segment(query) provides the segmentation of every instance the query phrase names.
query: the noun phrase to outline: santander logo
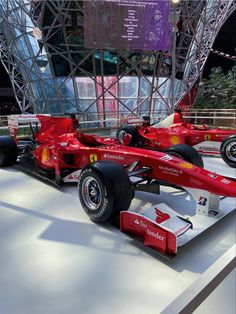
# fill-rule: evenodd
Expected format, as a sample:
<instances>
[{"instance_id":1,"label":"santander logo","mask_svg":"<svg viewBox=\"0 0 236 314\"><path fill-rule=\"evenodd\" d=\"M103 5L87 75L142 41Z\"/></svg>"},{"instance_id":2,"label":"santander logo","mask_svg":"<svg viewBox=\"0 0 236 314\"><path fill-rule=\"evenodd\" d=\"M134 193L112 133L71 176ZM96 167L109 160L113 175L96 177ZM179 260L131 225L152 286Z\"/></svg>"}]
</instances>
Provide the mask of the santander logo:
<instances>
[{"instance_id":1,"label":"santander logo","mask_svg":"<svg viewBox=\"0 0 236 314\"><path fill-rule=\"evenodd\" d=\"M102 156L105 158L111 159L124 160L125 157L121 155L118 155L106 153Z\"/></svg>"},{"instance_id":2,"label":"santander logo","mask_svg":"<svg viewBox=\"0 0 236 314\"><path fill-rule=\"evenodd\" d=\"M141 219L140 221L137 217L134 221L134 223L142 228L146 229L146 233L150 236L151 236L161 241L165 241L165 237L161 236L158 232L156 232L149 230L147 224L145 224Z\"/></svg>"},{"instance_id":3,"label":"santander logo","mask_svg":"<svg viewBox=\"0 0 236 314\"><path fill-rule=\"evenodd\" d=\"M165 241L165 238L162 236L157 232L149 231L151 230L147 229L147 234L161 241Z\"/></svg>"},{"instance_id":4,"label":"santander logo","mask_svg":"<svg viewBox=\"0 0 236 314\"><path fill-rule=\"evenodd\" d=\"M142 220L138 220L138 219L137 217L134 221L135 224L140 226L141 227L145 228L146 229L147 228L147 224L145 224Z\"/></svg>"}]
</instances>

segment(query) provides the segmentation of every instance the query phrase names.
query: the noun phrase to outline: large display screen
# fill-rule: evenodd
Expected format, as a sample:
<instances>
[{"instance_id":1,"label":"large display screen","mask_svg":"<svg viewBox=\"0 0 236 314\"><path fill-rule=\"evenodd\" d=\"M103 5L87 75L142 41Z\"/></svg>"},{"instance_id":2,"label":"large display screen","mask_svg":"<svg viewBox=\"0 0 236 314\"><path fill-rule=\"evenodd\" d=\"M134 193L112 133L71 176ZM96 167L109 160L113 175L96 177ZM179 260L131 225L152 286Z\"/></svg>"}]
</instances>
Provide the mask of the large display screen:
<instances>
[{"instance_id":1,"label":"large display screen","mask_svg":"<svg viewBox=\"0 0 236 314\"><path fill-rule=\"evenodd\" d=\"M149 50L169 50L170 48L171 27L168 21L169 11L169 1L157 0L109 0L103 1L99 0L95 1L84 1L84 26L85 48L94 49L128 50L148 51Z\"/></svg>"}]
</instances>

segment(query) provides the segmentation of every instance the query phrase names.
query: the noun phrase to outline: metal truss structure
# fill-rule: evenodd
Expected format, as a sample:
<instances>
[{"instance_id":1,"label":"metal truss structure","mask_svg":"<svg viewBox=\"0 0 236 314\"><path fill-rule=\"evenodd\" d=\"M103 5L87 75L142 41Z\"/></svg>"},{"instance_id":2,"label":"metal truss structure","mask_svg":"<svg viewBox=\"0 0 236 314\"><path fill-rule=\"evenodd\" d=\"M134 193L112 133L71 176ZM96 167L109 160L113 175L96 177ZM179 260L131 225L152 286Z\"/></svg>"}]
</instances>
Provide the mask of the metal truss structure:
<instances>
[{"instance_id":1,"label":"metal truss structure","mask_svg":"<svg viewBox=\"0 0 236 314\"><path fill-rule=\"evenodd\" d=\"M145 113L153 116L161 110L171 113L175 106L192 106L195 96L196 86L202 74L205 63L217 35L223 24L236 7L235 0L215 0L181 1L177 4L170 3L170 21L173 25L171 50L165 51L114 51L106 49L85 49L84 44L84 1L74 0L0 0L0 49L1 61L9 74L16 97L22 112L26 112L32 106L35 113L42 113L63 114L69 112L77 113L89 119L100 119L117 118L121 116L139 116Z\"/></svg>"}]
</instances>

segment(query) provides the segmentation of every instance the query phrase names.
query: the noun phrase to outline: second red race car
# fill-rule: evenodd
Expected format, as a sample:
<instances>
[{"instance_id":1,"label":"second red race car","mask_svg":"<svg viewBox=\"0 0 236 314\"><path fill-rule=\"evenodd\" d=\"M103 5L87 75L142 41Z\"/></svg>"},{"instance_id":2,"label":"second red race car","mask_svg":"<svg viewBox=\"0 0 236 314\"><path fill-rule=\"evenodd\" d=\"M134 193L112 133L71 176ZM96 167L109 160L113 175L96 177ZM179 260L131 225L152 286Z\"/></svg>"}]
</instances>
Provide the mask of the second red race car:
<instances>
[{"instance_id":1,"label":"second red race car","mask_svg":"<svg viewBox=\"0 0 236 314\"><path fill-rule=\"evenodd\" d=\"M200 153L205 154L203 155L221 156L225 163L231 167L236 168L236 130L232 130L219 128L211 128L206 125L202 125L200 126L191 124L184 122L180 111L176 109L176 112L160 122L152 125L147 125L146 120L142 126L126 125L120 127L117 132L117 136L119 143L123 144L125 136L129 133L130 137L128 141L126 138L126 144L133 146L159 150L164 151L171 146L179 144L187 144L194 147Z\"/></svg>"},{"instance_id":2,"label":"second red race car","mask_svg":"<svg viewBox=\"0 0 236 314\"><path fill-rule=\"evenodd\" d=\"M138 214L128 210L136 190L159 194L161 185L179 189L183 188L193 196L198 211L214 222L216 217L222 218L227 212L219 214L215 204L219 203L220 195L231 198L236 196L236 182L222 176L213 173L202 168L201 156L190 146L182 144L173 146L169 153L126 146L119 144L115 138L105 138L94 135L85 134L75 129L71 118L65 118L45 116L36 116L25 115L10 118L10 133L14 136L0 136L0 168L16 164L21 168L45 180L58 184L69 182L77 182L79 197L83 208L93 222L100 223L109 222L120 216L120 227L122 231L131 232L143 238L145 244L165 254L176 254L180 237L185 240L187 231L190 235L190 239L197 235L189 230L194 226L188 218L177 215L174 211L162 206L155 207L144 213ZM32 132L32 138L16 138L19 120L30 123L32 131L36 127L36 131ZM172 153L182 156L185 160L175 157ZM41 122L38 130L36 122ZM197 226L196 230L203 230Z\"/></svg>"}]
</instances>

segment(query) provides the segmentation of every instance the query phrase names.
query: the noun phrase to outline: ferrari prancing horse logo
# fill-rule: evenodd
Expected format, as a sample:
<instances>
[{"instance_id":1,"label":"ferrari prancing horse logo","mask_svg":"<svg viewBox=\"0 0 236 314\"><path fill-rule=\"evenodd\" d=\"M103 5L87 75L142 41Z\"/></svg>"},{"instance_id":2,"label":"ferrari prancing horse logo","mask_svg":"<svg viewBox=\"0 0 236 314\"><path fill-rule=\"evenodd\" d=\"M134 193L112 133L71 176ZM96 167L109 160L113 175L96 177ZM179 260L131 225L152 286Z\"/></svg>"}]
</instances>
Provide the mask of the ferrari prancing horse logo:
<instances>
[{"instance_id":1,"label":"ferrari prancing horse logo","mask_svg":"<svg viewBox=\"0 0 236 314\"><path fill-rule=\"evenodd\" d=\"M97 161L97 155L95 154L90 154L89 159L91 164L92 163L93 163Z\"/></svg>"},{"instance_id":2,"label":"ferrari prancing horse logo","mask_svg":"<svg viewBox=\"0 0 236 314\"><path fill-rule=\"evenodd\" d=\"M211 139L211 135L208 134L204 136L204 140L209 141Z\"/></svg>"},{"instance_id":3,"label":"ferrari prancing horse logo","mask_svg":"<svg viewBox=\"0 0 236 314\"><path fill-rule=\"evenodd\" d=\"M49 160L49 155L47 147L45 147L42 149L41 156L41 161L43 162L47 162L48 158Z\"/></svg>"}]
</instances>

